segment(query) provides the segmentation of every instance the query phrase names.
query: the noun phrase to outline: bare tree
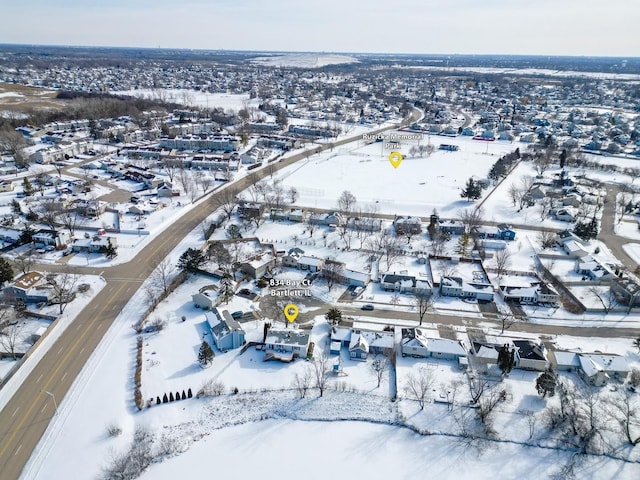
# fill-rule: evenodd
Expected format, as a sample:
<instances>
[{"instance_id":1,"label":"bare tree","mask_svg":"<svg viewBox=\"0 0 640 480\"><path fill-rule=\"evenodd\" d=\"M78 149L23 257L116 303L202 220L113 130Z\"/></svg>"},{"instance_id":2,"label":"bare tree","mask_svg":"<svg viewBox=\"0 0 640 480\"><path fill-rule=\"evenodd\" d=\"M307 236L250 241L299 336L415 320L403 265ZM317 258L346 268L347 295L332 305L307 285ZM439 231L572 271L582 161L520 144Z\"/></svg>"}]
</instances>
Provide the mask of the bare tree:
<instances>
[{"instance_id":1,"label":"bare tree","mask_svg":"<svg viewBox=\"0 0 640 480\"><path fill-rule=\"evenodd\" d=\"M555 153L555 149L551 148L547 148L539 155L537 155L533 162L534 166L539 178L543 176L544 172L549 169L553 162L553 154Z\"/></svg>"},{"instance_id":2,"label":"bare tree","mask_svg":"<svg viewBox=\"0 0 640 480\"><path fill-rule=\"evenodd\" d=\"M519 209L522 210L525 206L526 203L529 199L529 195L535 183L535 178L530 176L523 176L520 180L520 184L519 188L521 193L519 197Z\"/></svg>"},{"instance_id":3,"label":"bare tree","mask_svg":"<svg viewBox=\"0 0 640 480\"><path fill-rule=\"evenodd\" d=\"M52 199L48 199L42 202L41 202L38 208L38 215L40 220L44 223L55 233L58 225L58 219L62 212L62 208L61 204L58 200Z\"/></svg>"},{"instance_id":4,"label":"bare tree","mask_svg":"<svg viewBox=\"0 0 640 480\"><path fill-rule=\"evenodd\" d=\"M377 252L378 258L384 259L387 270L402 256L402 251L400 247L400 241L399 237L393 234L388 230L383 230L369 237L366 242L366 247Z\"/></svg>"},{"instance_id":5,"label":"bare tree","mask_svg":"<svg viewBox=\"0 0 640 480\"><path fill-rule=\"evenodd\" d=\"M417 374L413 372L408 375L404 388L405 393L409 398L417 401L421 410L423 410L426 402L430 401L430 395L433 383L433 375L431 371L425 367L420 367Z\"/></svg>"},{"instance_id":6,"label":"bare tree","mask_svg":"<svg viewBox=\"0 0 640 480\"><path fill-rule=\"evenodd\" d=\"M77 228L87 223L87 219L78 212L74 207L70 209L65 209L61 211L58 218L60 222L65 228L69 230L70 236L73 236Z\"/></svg>"},{"instance_id":7,"label":"bare tree","mask_svg":"<svg viewBox=\"0 0 640 480\"><path fill-rule=\"evenodd\" d=\"M349 190L343 191L338 199L337 203L339 211L345 216L345 218L349 216L353 211L357 202L356 198Z\"/></svg>"},{"instance_id":8,"label":"bare tree","mask_svg":"<svg viewBox=\"0 0 640 480\"><path fill-rule=\"evenodd\" d=\"M377 381L377 388L379 388L382 380L389 367L389 359L383 355L379 355L371 361L370 365L370 369Z\"/></svg>"},{"instance_id":9,"label":"bare tree","mask_svg":"<svg viewBox=\"0 0 640 480\"><path fill-rule=\"evenodd\" d=\"M6 151L14 158L16 165L23 166L28 166L28 162L26 157L24 154L24 148L28 143L24 136L7 125L0 128L0 150Z\"/></svg>"},{"instance_id":10,"label":"bare tree","mask_svg":"<svg viewBox=\"0 0 640 480\"><path fill-rule=\"evenodd\" d=\"M519 320L511 312L505 311L501 311L496 314L496 318L501 326L501 334L504 334L504 331L513 325Z\"/></svg>"},{"instance_id":11,"label":"bare tree","mask_svg":"<svg viewBox=\"0 0 640 480\"><path fill-rule=\"evenodd\" d=\"M541 221L545 219L549 214L551 211L552 206L552 202L551 198L547 197L543 197L538 204L538 211L540 215L540 219Z\"/></svg>"},{"instance_id":12,"label":"bare tree","mask_svg":"<svg viewBox=\"0 0 640 480\"><path fill-rule=\"evenodd\" d=\"M624 388L618 390L618 394L610 400L613 408L613 416L618 422L621 432L628 443L633 446L640 444L640 421L637 417L638 402L628 389Z\"/></svg>"},{"instance_id":13,"label":"bare tree","mask_svg":"<svg viewBox=\"0 0 640 480\"><path fill-rule=\"evenodd\" d=\"M196 185L200 187L202 189L202 193L204 196L211 186L213 182L212 178L202 172L198 172L195 177Z\"/></svg>"},{"instance_id":14,"label":"bare tree","mask_svg":"<svg viewBox=\"0 0 640 480\"><path fill-rule=\"evenodd\" d=\"M235 192L230 188L224 188L226 189L220 190L213 194L212 201L214 209L221 209L224 214L229 221L231 217L235 208L239 204L239 199Z\"/></svg>"},{"instance_id":15,"label":"bare tree","mask_svg":"<svg viewBox=\"0 0 640 480\"><path fill-rule=\"evenodd\" d=\"M432 255L437 256L441 256L444 252L444 248L446 243L448 239L447 235L443 233L440 229L436 227L436 229L430 234L430 238L431 242L430 243L431 251Z\"/></svg>"},{"instance_id":16,"label":"bare tree","mask_svg":"<svg viewBox=\"0 0 640 480\"><path fill-rule=\"evenodd\" d=\"M540 246L543 250L554 247L557 243L556 237L556 233L550 230L542 229L536 234L536 238Z\"/></svg>"},{"instance_id":17,"label":"bare tree","mask_svg":"<svg viewBox=\"0 0 640 480\"><path fill-rule=\"evenodd\" d=\"M165 159L162 163L160 168L161 172L165 174L169 177L169 181L173 182L177 174L180 170L184 170L182 161L178 159Z\"/></svg>"},{"instance_id":18,"label":"bare tree","mask_svg":"<svg viewBox=\"0 0 640 480\"><path fill-rule=\"evenodd\" d=\"M74 290L79 277L74 273L68 270L59 273L53 278L51 280L52 294L51 303L59 303L59 314L63 314L66 307L74 298L75 294Z\"/></svg>"},{"instance_id":19,"label":"bare tree","mask_svg":"<svg viewBox=\"0 0 640 480\"><path fill-rule=\"evenodd\" d=\"M509 397L508 391L504 388L499 388L495 385L489 388L485 388L479 398L477 404L477 413L480 421L489 435L494 433L491 423L491 418L498 405L502 402L506 402Z\"/></svg>"},{"instance_id":20,"label":"bare tree","mask_svg":"<svg viewBox=\"0 0 640 480\"><path fill-rule=\"evenodd\" d=\"M432 309L434 304L433 297L432 293L427 291L421 290L417 290L414 295L414 303L416 307L416 311L419 317L419 324L422 325L426 313Z\"/></svg>"},{"instance_id":21,"label":"bare tree","mask_svg":"<svg viewBox=\"0 0 640 480\"><path fill-rule=\"evenodd\" d=\"M7 325L4 329L0 330L0 347L2 347L5 352L11 355L13 360L17 360L17 353L16 349L20 339L20 334L22 329L22 325L17 324L13 325Z\"/></svg>"},{"instance_id":22,"label":"bare tree","mask_svg":"<svg viewBox=\"0 0 640 480\"><path fill-rule=\"evenodd\" d=\"M151 275L152 283L159 288L160 288L163 294L166 294L172 277L176 270L176 266L172 263L168 257L166 257L156 262L157 266L153 271Z\"/></svg>"},{"instance_id":23,"label":"bare tree","mask_svg":"<svg viewBox=\"0 0 640 480\"><path fill-rule=\"evenodd\" d=\"M300 398L305 398L308 390L311 386L313 381L314 375L314 370L308 364L302 373L297 373L294 375L293 386L296 390Z\"/></svg>"},{"instance_id":24,"label":"bare tree","mask_svg":"<svg viewBox=\"0 0 640 480\"><path fill-rule=\"evenodd\" d=\"M24 275L25 274L31 271L33 266L35 263L35 259L30 250L23 254L14 257L13 262L17 269L21 271Z\"/></svg>"},{"instance_id":25,"label":"bare tree","mask_svg":"<svg viewBox=\"0 0 640 480\"><path fill-rule=\"evenodd\" d=\"M305 226L306 228L309 232L309 236L312 237L315 231L318 227L320 223L318 218L315 213L310 213L312 214L309 214L305 221Z\"/></svg>"},{"instance_id":26,"label":"bare tree","mask_svg":"<svg viewBox=\"0 0 640 480\"><path fill-rule=\"evenodd\" d=\"M616 298L614 292L607 287L600 287L595 285L589 288L589 292L599 301L603 308L605 314L609 313L617 305Z\"/></svg>"},{"instance_id":27,"label":"bare tree","mask_svg":"<svg viewBox=\"0 0 640 480\"><path fill-rule=\"evenodd\" d=\"M481 207L475 206L477 207L464 209L459 215L459 219L464 226L465 232L473 238L475 238L478 230L484 222L483 215L483 211Z\"/></svg>"},{"instance_id":28,"label":"bare tree","mask_svg":"<svg viewBox=\"0 0 640 480\"><path fill-rule=\"evenodd\" d=\"M327 284L328 290L331 291L335 284L341 282L343 278L344 263L337 261L328 259L325 262L322 272Z\"/></svg>"},{"instance_id":29,"label":"bare tree","mask_svg":"<svg viewBox=\"0 0 640 480\"><path fill-rule=\"evenodd\" d=\"M315 382L315 387L319 389L319 394L322 398L325 389L326 389L329 378L330 372L330 368L329 359L326 355L322 354L314 358L313 364L313 371Z\"/></svg>"},{"instance_id":30,"label":"bare tree","mask_svg":"<svg viewBox=\"0 0 640 480\"><path fill-rule=\"evenodd\" d=\"M499 284L503 276L511 265L511 255L510 251L506 248L497 251L494 257L496 272Z\"/></svg>"},{"instance_id":31,"label":"bare tree","mask_svg":"<svg viewBox=\"0 0 640 480\"><path fill-rule=\"evenodd\" d=\"M513 206L515 206L520 203L520 201L524 193L520 187L515 183L513 183L509 186L508 191L508 195L511 200L512 200L513 204Z\"/></svg>"}]
</instances>

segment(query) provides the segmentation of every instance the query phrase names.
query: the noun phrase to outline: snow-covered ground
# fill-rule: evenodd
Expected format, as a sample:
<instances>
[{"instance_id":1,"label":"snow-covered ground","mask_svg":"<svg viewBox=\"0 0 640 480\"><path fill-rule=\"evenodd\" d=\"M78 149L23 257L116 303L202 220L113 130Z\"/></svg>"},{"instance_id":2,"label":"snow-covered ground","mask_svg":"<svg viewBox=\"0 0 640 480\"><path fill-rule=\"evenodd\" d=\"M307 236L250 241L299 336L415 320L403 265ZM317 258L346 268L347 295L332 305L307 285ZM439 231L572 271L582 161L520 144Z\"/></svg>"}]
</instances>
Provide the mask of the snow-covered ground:
<instances>
[{"instance_id":1,"label":"snow-covered ground","mask_svg":"<svg viewBox=\"0 0 640 480\"><path fill-rule=\"evenodd\" d=\"M351 56L334 54L297 53L295 54L278 55L258 57L250 61L256 64L278 67L316 68L330 65L355 63L359 63L357 59Z\"/></svg>"},{"instance_id":2,"label":"snow-covered ground","mask_svg":"<svg viewBox=\"0 0 640 480\"><path fill-rule=\"evenodd\" d=\"M221 108L225 110L237 111L242 109L246 106L253 107L257 107L261 101L260 99L250 99L249 94L212 93L193 90L173 89L168 89L160 88L158 89L141 89L111 92L116 95L125 95L155 100L159 100L181 104L187 106L206 108Z\"/></svg>"}]
</instances>

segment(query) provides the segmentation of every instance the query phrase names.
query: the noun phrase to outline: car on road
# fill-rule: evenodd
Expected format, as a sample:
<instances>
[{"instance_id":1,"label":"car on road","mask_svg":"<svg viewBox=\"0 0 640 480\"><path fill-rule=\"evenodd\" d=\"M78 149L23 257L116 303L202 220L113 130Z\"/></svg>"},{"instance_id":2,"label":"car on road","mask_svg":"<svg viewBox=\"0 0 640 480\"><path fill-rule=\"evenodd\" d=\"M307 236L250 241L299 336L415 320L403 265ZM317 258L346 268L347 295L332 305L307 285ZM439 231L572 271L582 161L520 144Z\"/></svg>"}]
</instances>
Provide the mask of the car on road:
<instances>
[{"instance_id":1,"label":"car on road","mask_svg":"<svg viewBox=\"0 0 640 480\"><path fill-rule=\"evenodd\" d=\"M370 304L366 304L361 307L361 310L371 311L374 310L374 306Z\"/></svg>"}]
</instances>

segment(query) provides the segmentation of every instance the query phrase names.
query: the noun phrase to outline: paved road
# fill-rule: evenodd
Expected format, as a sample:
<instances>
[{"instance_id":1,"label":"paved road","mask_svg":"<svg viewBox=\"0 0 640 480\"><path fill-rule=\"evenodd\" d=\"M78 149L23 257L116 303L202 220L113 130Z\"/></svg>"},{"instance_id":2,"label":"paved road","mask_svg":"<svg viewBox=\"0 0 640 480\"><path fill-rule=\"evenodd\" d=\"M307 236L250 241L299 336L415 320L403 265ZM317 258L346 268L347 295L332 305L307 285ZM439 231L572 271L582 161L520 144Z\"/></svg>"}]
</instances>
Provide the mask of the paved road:
<instances>
[{"instance_id":1,"label":"paved road","mask_svg":"<svg viewBox=\"0 0 640 480\"><path fill-rule=\"evenodd\" d=\"M620 188L614 185L609 185L606 189L606 194L601 221L601 226L599 234L597 238L606 244L616 258L622 261L622 262L630 272L635 272L638 267L637 263L629 256L623 248L623 245L630 243L637 243L639 242L616 235L614 228L616 203L616 195L621 192Z\"/></svg>"},{"instance_id":2,"label":"paved road","mask_svg":"<svg viewBox=\"0 0 640 480\"><path fill-rule=\"evenodd\" d=\"M15 394L0 413L0 473L3 480L17 479L46 429L55 411L53 397L60 404L80 371L111 325L141 284L154 269L159 259L165 257L185 236L202 222L219 202L220 189L208 195L208 199L187 213L146 246L131 262L106 269L103 274L107 284L91 303L85 307L32 371ZM272 168L263 169L226 186L230 190L237 193L270 174L295 162L325 150L359 140L362 136L355 136L329 144L317 146L309 152L299 153L274 163ZM420 112L415 110L403 124L412 122L420 116ZM91 268L76 268L81 273L100 273ZM391 126L371 132L377 133L398 127ZM61 266L47 266L47 270L54 271Z\"/></svg>"}]
</instances>

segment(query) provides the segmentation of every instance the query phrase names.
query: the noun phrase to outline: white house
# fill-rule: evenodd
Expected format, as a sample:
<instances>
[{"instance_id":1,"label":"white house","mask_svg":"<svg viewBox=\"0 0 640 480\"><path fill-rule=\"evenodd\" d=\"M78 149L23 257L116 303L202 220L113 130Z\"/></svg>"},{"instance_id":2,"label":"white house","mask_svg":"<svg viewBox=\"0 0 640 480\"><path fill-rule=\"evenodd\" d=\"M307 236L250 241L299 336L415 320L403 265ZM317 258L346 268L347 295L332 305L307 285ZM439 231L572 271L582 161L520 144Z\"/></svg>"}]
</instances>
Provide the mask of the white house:
<instances>
[{"instance_id":1,"label":"white house","mask_svg":"<svg viewBox=\"0 0 640 480\"><path fill-rule=\"evenodd\" d=\"M270 328L265 339L265 355L264 360L276 359L287 362L301 356L306 356L310 341L310 332L307 330L288 328L286 329Z\"/></svg>"},{"instance_id":2,"label":"white house","mask_svg":"<svg viewBox=\"0 0 640 480\"><path fill-rule=\"evenodd\" d=\"M245 333L240 325L231 315L227 310L222 310L215 308L207 314L207 319L214 343L218 349L223 352L227 350L238 348L245 343Z\"/></svg>"}]
</instances>

